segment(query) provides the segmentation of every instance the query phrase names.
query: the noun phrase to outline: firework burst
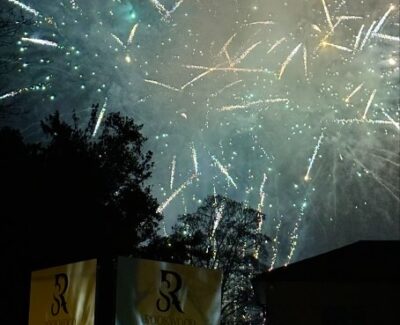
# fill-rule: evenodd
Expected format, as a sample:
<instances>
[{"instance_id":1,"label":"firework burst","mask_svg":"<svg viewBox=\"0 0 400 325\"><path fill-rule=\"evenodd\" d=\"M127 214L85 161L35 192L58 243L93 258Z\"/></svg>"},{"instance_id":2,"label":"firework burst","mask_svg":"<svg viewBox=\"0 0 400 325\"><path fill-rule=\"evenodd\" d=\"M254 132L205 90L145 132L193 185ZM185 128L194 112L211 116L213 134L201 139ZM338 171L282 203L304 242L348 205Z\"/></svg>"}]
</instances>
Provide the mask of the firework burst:
<instances>
[{"instance_id":1,"label":"firework burst","mask_svg":"<svg viewBox=\"0 0 400 325\"><path fill-rule=\"evenodd\" d=\"M274 240L272 261L273 267L357 239L398 237L399 193L398 189L399 153L399 118L398 103L399 81L399 10L390 2L331 0L176 1L172 0L146 1L111 0L95 1L71 0L28 2L10 0L6 3L30 15L34 23L15 38L18 69L1 88L0 102L11 103L17 113L19 107L30 107L24 116L26 136L35 136L28 124L38 124L43 117L57 109L67 116L74 108L85 119L92 103L100 103L103 108L95 129L99 128L105 111L121 110L143 124L149 147L155 154L156 167L153 173L154 193L161 203L159 211L165 213L167 230L173 223L177 214L195 209L203 198L215 191L260 209L268 217L262 227Z\"/></svg>"}]
</instances>

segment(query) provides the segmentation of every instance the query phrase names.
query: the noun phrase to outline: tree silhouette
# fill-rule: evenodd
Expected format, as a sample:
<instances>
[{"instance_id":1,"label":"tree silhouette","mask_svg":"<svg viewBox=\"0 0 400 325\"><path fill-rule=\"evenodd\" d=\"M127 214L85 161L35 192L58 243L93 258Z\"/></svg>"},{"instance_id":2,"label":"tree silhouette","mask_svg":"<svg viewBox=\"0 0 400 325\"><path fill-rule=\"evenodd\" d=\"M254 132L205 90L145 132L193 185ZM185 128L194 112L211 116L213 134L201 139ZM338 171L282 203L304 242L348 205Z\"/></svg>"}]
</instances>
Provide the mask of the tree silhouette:
<instances>
[{"instance_id":1,"label":"tree silhouette","mask_svg":"<svg viewBox=\"0 0 400 325\"><path fill-rule=\"evenodd\" d=\"M98 111L94 109L87 127L83 129L78 127L79 120L74 116L72 126L61 120L59 114L50 115L46 121L42 122L42 128L48 140L45 144L25 144L18 132L8 129L1 130L1 171L4 203L8 207L7 220L10 224L17 223L18 234L25 232L21 237L27 243L30 250L30 256L36 259L52 257L76 252L90 254L110 250L114 252L130 252L156 234L161 216L156 212L157 202L150 194L150 189L143 184L150 176L152 152L143 152L142 146L146 139L140 133L141 126L136 125L133 119L123 117L116 113L109 114L104 121L104 126L97 137L93 137Z\"/></svg>"},{"instance_id":2,"label":"tree silhouette","mask_svg":"<svg viewBox=\"0 0 400 325\"><path fill-rule=\"evenodd\" d=\"M267 243L268 237L258 231L260 221L264 219L264 215L253 209L247 207L243 204L218 195L208 197L195 213L183 215L178 218L178 223L173 229L170 236L163 238L159 238L148 247L147 253L154 258L193 265L199 267L222 270L223 274L222 293L222 319L221 324L261 324L261 310L253 303L254 296L250 281L254 273L266 270L267 250Z\"/></svg>"},{"instance_id":3,"label":"tree silhouette","mask_svg":"<svg viewBox=\"0 0 400 325\"><path fill-rule=\"evenodd\" d=\"M18 131L8 128L0 129L1 228L0 239L2 260L8 265L2 271L2 286L7 281L9 296L10 308L19 308L16 302L12 303L12 295L16 300L21 299L20 281L32 267L46 265L101 255L134 253L140 245L145 244L156 235L161 217L156 211L158 206L145 182L151 175L152 153L143 150L143 145L146 139L140 134L141 127L130 118L125 118L115 112L104 117L103 127L98 130L98 137L93 136L97 120L97 109L95 108L86 127L80 129L78 119L74 115L72 125L61 120L58 113L49 116L41 125L47 141L39 144L26 143ZM15 323L15 319L2 322L3 312L0 318L1 323Z\"/></svg>"}]
</instances>

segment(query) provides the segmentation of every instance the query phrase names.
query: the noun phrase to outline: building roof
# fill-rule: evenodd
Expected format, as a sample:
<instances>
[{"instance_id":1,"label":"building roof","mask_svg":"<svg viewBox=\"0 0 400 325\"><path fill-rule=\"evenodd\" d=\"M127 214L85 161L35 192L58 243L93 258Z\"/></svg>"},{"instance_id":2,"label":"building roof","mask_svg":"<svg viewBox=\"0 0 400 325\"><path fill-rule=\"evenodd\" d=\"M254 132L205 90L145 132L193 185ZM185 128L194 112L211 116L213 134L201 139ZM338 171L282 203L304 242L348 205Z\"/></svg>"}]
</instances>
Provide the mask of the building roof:
<instances>
[{"instance_id":1,"label":"building roof","mask_svg":"<svg viewBox=\"0 0 400 325\"><path fill-rule=\"evenodd\" d=\"M296 262L285 267L281 267L268 272L263 273L255 277L252 282L255 287L260 282L302 281L311 282L331 281L348 282L380 281L387 282L399 281L400 269L400 241L359 241L352 244L306 259Z\"/></svg>"}]
</instances>

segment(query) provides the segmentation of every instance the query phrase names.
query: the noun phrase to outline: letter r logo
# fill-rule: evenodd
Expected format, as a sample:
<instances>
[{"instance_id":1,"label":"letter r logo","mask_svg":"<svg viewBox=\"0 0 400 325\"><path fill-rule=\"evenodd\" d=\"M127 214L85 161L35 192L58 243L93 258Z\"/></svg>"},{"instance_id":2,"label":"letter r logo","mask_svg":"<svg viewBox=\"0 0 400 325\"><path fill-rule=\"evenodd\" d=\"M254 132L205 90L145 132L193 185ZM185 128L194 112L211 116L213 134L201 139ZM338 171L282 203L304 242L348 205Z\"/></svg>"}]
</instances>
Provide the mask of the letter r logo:
<instances>
[{"instance_id":1,"label":"letter r logo","mask_svg":"<svg viewBox=\"0 0 400 325\"><path fill-rule=\"evenodd\" d=\"M161 282L166 284L168 291L166 294L160 288L159 293L162 298L157 299L157 309L162 312L166 312L170 310L172 303L178 312L183 313L183 311L181 307L180 302L176 294L178 293L182 286L182 280L179 274L175 272L171 271L161 270ZM174 283L170 282L172 277L175 281L175 287L172 287Z\"/></svg>"},{"instance_id":2,"label":"letter r logo","mask_svg":"<svg viewBox=\"0 0 400 325\"><path fill-rule=\"evenodd\" d=\"M55 293L53 294L53 298L54 300L51 306L51 314L54 316L58 315L61 309L62 308L65 313L68 314L67 303L64 296L67 290L69 282L68 283L68 278L67 274L63 273L59 273L55 275Z\"/></svg>"}]
</instances>

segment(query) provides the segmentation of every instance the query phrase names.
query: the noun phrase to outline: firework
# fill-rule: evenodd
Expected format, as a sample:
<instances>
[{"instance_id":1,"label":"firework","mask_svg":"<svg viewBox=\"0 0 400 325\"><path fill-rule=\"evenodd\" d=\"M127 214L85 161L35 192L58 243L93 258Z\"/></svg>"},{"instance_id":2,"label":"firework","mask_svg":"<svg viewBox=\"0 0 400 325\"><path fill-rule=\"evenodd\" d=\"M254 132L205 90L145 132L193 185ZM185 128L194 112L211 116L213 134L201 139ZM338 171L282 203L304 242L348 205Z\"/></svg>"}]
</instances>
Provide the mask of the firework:
<instances>
[{"instance_id":1,"label":"firework","mask_svg":"<svg viewBox=\"0 0 400 325\"><path fill-rule=\"evenodd\" d=\"M14 0L8 0L9 2L14 4L19 7L25 11L30 13L34 15L34 16L38 16L41 14L38 11L29 6L24 4L24 3Z\"/></svg>"},{"instance_id":2,"label":"firework","mask_svg":"<svg viewBox=\"0 0 400 325\"><path fill-rule=\"evenodd\" d=\"M297 45L288 56L282 65L281 68L278 79L281 79L284 72L287 66L291 61L298 51L302 45L302 43L301 43Z\"/></svg>"},{"instance_id":3,"label":"firework","mask_svg":"<svg viewBox=\"0 0 400 325\"><path fill-rule=\"evenodd\" d=\"M324 133L322 132L318 140L317 144L314 149L314 151L309 163L308 167L307 172L304 178L305 181L309 181L310 179L310 172L314 163L316 156L317 155L321 145L324 135Z\"/></svg>"},{"instance_id":4,"label":"firework","mask_svg":"<svg viewBox=\"0 0 400 325\"><path fill-rule=\"evenodd\" d=\"M268 55L270 53L283 42L287 39L284 37L275 42L267 52Z\"/></svg>"},{"instance_id":5,"label":"firework","mask_svg":"<svg viewBox=\"0 0 400 325\"><path fill-rule=\"evenodd\" d=\"M391 4L389 8L386 12L376 25L374 29L373 28L373 33L375 34L379 32L383 25L389 15L395 8L396 7L392 5Z\"/></svg>"},{"instance_id":6,"label":"firework","mask_svg":"<svg viewBox=\"0 0 400 325\"><path fill-rule=\"evenodd\" d=\"M132 28L132 29L129 35L127 42L127 44L131 44L132 43L138 27L139 25L137 22Z\"/></svg>"},{"instance_id":7,"label":"firework","mask_svg":"<svg viewBox=\"0 0 400 325\"><path fill-rule=\"evenodd\" d=\"M372 36L378 38L382 39L396 42L400 42L400 37L390 35L379 33L376 33L372 34Z\"/></svg>"},{"instance_id":8,"label":"firework","mask_svg":"<svg viewBox=\"0 0 400 325\"><path fill-rule=\"evenodd\" d=\"M303 56L304 68L304 72L306 78L308 75L308 71L307 56L307 49L304 45L303 50Z\"/></svg>"},{"instance_id":9,"label":"firework","mask_svg":"<svg viewBox=\"0 0 400 325\"><path fill-rule=\"evenodd\" d=\"M363 115L363 119L366 119L367 114L372 103L376 94L377 89L374 89L371 94L368 101Z\"/></svg>"},{"instance_id":10,"label":"firework","mask_svg":"<svg viewBox=\"0 0 400 325\"><path fill-rule=\"evenodd\" d=\"M100 112L97 120L95 126L94 130L92 134L92 137L94 137L96 136L99 129L101 123L104 117L107 107L108 98L106 96L104 103Z\"/></svg>"},{"instance_id":11,"label":"firework","mask_svg":"<svg viewBox=\"0 0 400 325\"><path fill-rule=\"evenodd\" d=\"M192 144L192 156L194 168L194 171L196 175L199 173L199 169L197 157L197 154L194 144Z\"/></svg>"},{"instance_id":12,"label":"firework","mask_svg":"<svg viewBox=\"0 0 400 325\"><path fill-rule=\"evenodd\" d=\"M287 257L287 261L284 266L286 266L290 263L293 257L298 243L299 237L299 230L305 211L306 206L307 208L307 202L305 198L303 202L301 205L297 220L296 221L293 230L289 236L290 240L290 248L289 253Z\"/></svg>"},{"instance_id":13,"label":"firework","mask_svg":"<svg viewBox=\"0 0 400 325\"><path fill-rule=\"evenodd\" d=\"M362 83L355 88L344 100L347 104L353 96L363 87L364 83Z\"/></svg>"},{"instance_id":14,"label":"firework","mask_svg":"<svg viewBox=\"0 0 400 325\"><path fill-rule=\"evenodd\" d=\"M258 42L252 45L247 49L236 59L229 65L232 67L233 67L238 64L252 52L257 46L261 44L261 41Z\"/></svg>"},{"instance_id":15,"label":"firework","mask_svg":"<svg viewBox=\"0 0 400 325\"><path fill-rule=\"evenodd\" d=\"M193 174L170 195L157 209L157 213L162 213L165 209L176 197L178 195L190 184L197 175L195 174Z\"/></svg>"},{"instance_id":16,"label":"firework","mask_svg":"<svg viewBox=\"0 0 400 325\"><path fill-rule=\"evenodd\" d=\"M172 90L178 92L182 91L181 90L177 88L170 85L167 85L167 84L156 81L157 80L144 79L145 82L156 85L163 87L167 89Z\"/></svg>"},{"instance_id":17,"label":"firework","mask_svg":"<svg viewBox=\"0 0 400 325\"><path fill-rule=\"evenodd\" d=\"M362 25L361 26L357 35L356 38L353 49L353 51L356 51L357 50L360 43L362 33L365 26L364 24Z\"/></svg>"},{"instance_id":18,"label":"firework","mask_svg":"<svg viewBox=\"0 0 400 325\"><path fill-rule=\"evenodd\" d=\"M360 46L360 50L362 50L366 44L368 40L369 40L373 29L376 23L376 21L372 21L374 22L372 23L367 31L367 32Z\"/></svg>"},{"instance_id":19,"label":"firework","mask_svg":"<svg viewBox=\"0 0 400 325\"><path fill-rule=\"evenodd\" d=\"M28 139L34 133L37 122L57 110L66 117L73 107L84 121L93 102L104 103L97 118L95 137L109 107L120 109L140 123L155 162L150 183L154 196L162 203L158 211L165 216L165 232L182 212L195 211L202 199L211 193L228 196L251 207L268 211L268 216L261 228L274 236L271 249L271 267L295 260L301 247L301 256L313 254L314 238L331 249L337 242L353 241L355 232L369 238L393 238L395 220L378 216L397 216L399 212L397 199L388 190L397 195L399 123L397 101L399 92L397 55L399 41L397 8L385 0L377 6L373 0L358 2L347 0L296 1L287 6L278 0L258 1L256 6L239 5L237 1L221 0L215 2L148 0L141 5L136 1L64 0L20 1L8 0L7 4L31 19L32 24L18 26L13 47L1 47L1 65L11 71L3 80L0 97L4 118L12 120L24 109L21 128ZM351 197L347 202L335 191L338 186ZM305 182L291 191L289 184L296 184L304 177ZM316 222L313 212L326 211ZM20 19L13 14L11 21L20 24ZM364 232L352 229L361 224ZM181 174L189 178L180 181Z\"/></svg>"},{"instance_id":20,"label":"firework","mask_svg":"<svg viewBox=\"0 0 400 325\"><path fill-rule=\"evenodd\" d=\"M34 38L27 38L23 37L22 36L21 41L44 46L57 47L58 47L58 44L52 41L40 39Z\"/></svg>"},{"instance_id":21,"label":"firework","mask_svg":"<svg viewBox=\"0 0 400 325\"><path fill-rule=\"evenodd\" d=\"M325 0L321 0L323 5L324 11L326 16L327 22L331 30L332 32L334 28L333 26L331 17L327 6Z\"/></svg>"},{"instance_id":22,"label":"firework","mask_svg":"<svg viewBox=\"0 0 400 325\"><path fill-rule=\"evenodd\" d=\"M349 48L335 44L327 42L323 42L323 46L325 47L326 46L332 47L338 49L342 51L349 52L353 52L353 50Z\"/></svg>"},{"instance_id":23,"label":"firework","mask_svg":"<svg viewBox=\"0 0 400 325\"><path fill-rule=\"evenodd\" d=\"M175 173L176 163L176 156L173 156L173 159L171 165L171 170L170 183L170 187L171 191L173 189Z\"/></svg>"},{"instance_id":24,"label":"firework","mask_svg":"<svg viewBox=\"0 0 400 325\"><path fill-rule=\"evenodd\" d=\"M229 174L227 170L216 157L212 156L211 157L212 159L215 163L221 172L226 178L228 182L229 183L236 189L237 189L237 185L234 181L233 179Z\"/></svg>"}]
</instances>

